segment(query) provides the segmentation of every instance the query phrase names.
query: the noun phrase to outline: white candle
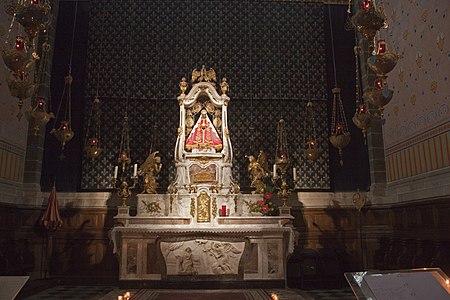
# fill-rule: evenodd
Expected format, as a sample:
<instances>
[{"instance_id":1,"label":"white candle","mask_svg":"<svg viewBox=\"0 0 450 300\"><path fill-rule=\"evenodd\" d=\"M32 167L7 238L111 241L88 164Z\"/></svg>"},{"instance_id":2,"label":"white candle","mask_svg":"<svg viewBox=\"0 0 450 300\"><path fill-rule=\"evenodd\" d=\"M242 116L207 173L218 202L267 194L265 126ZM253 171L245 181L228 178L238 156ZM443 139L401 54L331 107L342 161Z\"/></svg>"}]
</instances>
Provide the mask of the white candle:
<instances>
[{"instance_id":1,"label":"white candle","mask_svg":"<svg viewBox=\"0 0 450 300\"><path fill-rule=\"evenodd\" d=\"M114 171L114 179L116 179L118 174L118 166L115 166Z\"/></svg>"},{"instance_id":2,"label":"white candle","mask_svg":"<svg viewBox=\"0 0 450 300\"><path fill-rule=\"evenodd\" d=\"M133 176L135 176L136 178L137 174L137 164L134 164L134 169Z\"/></svg>"},{"instance_id":3,"label":"white candle","mask_svg":"<svg viewBox=\"0 0 450 300\"><path fill-rule=\"evenodd\" d=\"M273 178L277 178L276 164L274 164L273 167Z\"/></svg>"},{"instance_id":4,"label":"white candle","mask_svg":"<svg viewBox=\"0 0 450 300\"><path fill-rule=\"evenodd\" d=\"M293 180L296 181L297 179L296 169L294 166L293 171Z\"/></svg>"}]
</instances>

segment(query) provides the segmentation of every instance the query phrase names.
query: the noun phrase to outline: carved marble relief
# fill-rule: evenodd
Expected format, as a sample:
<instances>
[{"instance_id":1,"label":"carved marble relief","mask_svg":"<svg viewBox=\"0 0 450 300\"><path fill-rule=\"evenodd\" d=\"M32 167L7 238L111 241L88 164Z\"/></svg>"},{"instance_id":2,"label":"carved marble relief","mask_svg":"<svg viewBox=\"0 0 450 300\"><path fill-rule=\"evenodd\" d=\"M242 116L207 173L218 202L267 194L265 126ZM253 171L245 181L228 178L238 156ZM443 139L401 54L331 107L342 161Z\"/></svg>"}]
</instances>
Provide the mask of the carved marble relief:
<instances>
[{"instance_id":1,"label":"carved marble relief","mask_svg":"<svg viewBox=\"0 0 450 300\"><path fill-rule=\"evenodd\" d=\"M160 246L166 265L166 269L167 275L209 275L238 274L239 263L245 248L245 242L228 242L198 239L196 240L177 242L161 242Z\"/></svg>"},{"instance_id":2,"label":"carved marble relief","mask_svg":"<svg viewBox=\"0 0 450 300\"><path fill-rule=\"evenodd\" d=\"M126 273L129 274L136 274L137 272L137 243L128 243L127 248L127 252L126 269Z\"/></svg>"}]
</instances>

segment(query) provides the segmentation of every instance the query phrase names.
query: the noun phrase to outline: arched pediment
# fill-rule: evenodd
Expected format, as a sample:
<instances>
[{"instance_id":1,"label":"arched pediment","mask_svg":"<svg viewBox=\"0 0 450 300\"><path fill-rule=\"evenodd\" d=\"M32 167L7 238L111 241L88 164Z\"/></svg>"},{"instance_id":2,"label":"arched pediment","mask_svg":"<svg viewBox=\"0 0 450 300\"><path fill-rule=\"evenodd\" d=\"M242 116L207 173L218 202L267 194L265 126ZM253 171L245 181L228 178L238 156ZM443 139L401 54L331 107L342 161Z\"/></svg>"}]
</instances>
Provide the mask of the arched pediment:
<instances>
[{"instance_id":1,"label":"arched pediment","mask_svg":"<svg viewBox=\"0 0 450 300\"><path fill-rule=\"evenodd\" d=\"M221 106L226 105L230 98L226 95L219 95L215 87L215 84L211 82L200 82L194 84L191 89L187 95L181 95L178 97L178 101L182 101L182 104L187 108L192 106L196 101L206 99L206 97L216 106Z\"/></svg>"}]
</instances>

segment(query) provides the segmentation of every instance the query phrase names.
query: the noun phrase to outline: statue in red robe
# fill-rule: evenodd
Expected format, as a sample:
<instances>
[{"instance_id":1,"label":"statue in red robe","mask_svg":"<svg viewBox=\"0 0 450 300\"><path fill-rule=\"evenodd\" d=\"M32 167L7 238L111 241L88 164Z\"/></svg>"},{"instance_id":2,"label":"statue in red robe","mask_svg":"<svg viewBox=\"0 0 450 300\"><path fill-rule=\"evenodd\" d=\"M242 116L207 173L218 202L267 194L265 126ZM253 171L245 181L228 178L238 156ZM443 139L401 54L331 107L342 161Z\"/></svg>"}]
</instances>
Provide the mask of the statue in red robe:
<instances>
[{"instance_id":1,"label":"statue in red robe","mask_svg":"<svg viewBox=\"0 0 450 300\"><path fill-rule=\"evenodd\" d=\"M201 110L201 115L186 141L185 147L187 151L198 152L214 152L222 150L222 141L219 136L215 128L211 122L209 118L205 109Z\"/></svg>"}]
</instances>

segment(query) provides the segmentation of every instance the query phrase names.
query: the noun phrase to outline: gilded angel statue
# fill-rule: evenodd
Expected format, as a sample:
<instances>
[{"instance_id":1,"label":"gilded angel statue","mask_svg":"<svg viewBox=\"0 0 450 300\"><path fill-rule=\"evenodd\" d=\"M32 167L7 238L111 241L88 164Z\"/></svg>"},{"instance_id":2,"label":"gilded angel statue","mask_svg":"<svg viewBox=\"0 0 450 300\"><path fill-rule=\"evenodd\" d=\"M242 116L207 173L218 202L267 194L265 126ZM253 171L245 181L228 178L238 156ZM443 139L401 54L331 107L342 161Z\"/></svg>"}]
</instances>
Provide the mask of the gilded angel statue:
<instances>
[{"instance_id":1,"label":"gilded angel statue","mask_svg":"<svg viewBox=\"0 0 450 300\"><path fill-rule=\"evenodd\" d=\"M251 177L251 186L255 188L255 193L264 193L265 186L263 180L266 175L270 172L268 166L267 158L264 152L260 151L257 159L252 155L247 156L248 160L249 160L248 171Z\"/></svg>"},{"instance_id":2,"label":"gilded angel statue","mask_svg":"<svg viewBox=\"0 0 450 300\"><path fill-rule=\"evenodd\" d=\"M191 83L193 83L197 81L200 82L204 81L207 82L212 82L210 81L216 82L217 80L215 71L211 68L212 69L206 70L206 68L204 64L201 69L201 70L194 69L192 72Z\"/></svg>"},{"instance_id":3,"label":"gilded angel statue","mask_svg":"<svg viewBox=\"0 0 450 300\"><path fill-rule=\"evenodd\" d=\"M160 172L162 167L161 158L159 154L159 151L155 151L149 155L143 164L139 168L139 175L143 175L144 189L144 193L154 194L156 193L156 189L158 185L156 178L157 174Z\"/></svg>"}]
</instances>

